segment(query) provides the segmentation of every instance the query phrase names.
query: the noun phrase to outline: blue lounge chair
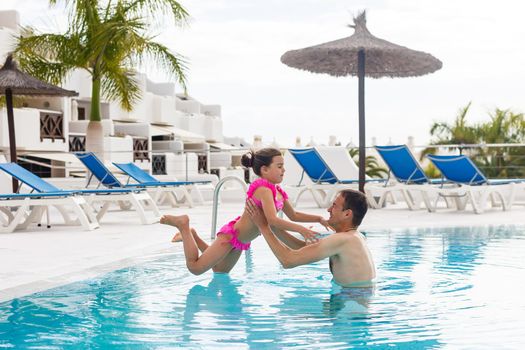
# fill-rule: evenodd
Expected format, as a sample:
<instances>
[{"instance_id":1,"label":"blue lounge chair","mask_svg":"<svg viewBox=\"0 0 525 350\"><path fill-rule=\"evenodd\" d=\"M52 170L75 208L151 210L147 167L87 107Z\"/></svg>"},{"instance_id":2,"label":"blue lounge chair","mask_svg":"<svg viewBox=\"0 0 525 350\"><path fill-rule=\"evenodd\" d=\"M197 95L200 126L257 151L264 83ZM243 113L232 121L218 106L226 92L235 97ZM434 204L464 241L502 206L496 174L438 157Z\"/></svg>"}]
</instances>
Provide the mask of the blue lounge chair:
<instances>
[{"instance_id":1,"label":"blue lounge chair","mask_svg":"<svg viewBox=\"0 0 525 350\"><path fill-rule=\"evenodd\" d=\"M104 202L102 208L97 212L96 221L100 221L107 211L112 203L119 205L121 209L129 209L132 207L139 213L139 217L142 223L145 224L156 222L160 219L160 212L151 198L146 192L138 188L122 189L88 189L62 190L40 178L17 164L13 163L0 163L0 169L7 173L29 187L34 191L41 193L61 194L68 195L77 200L85 200L88 204L92 205L96 202ZM154 217L149 219L146 215L146 209L142 203L150 204ZM83 197L73 196L75 194ZM63 216L65 212L61 212ZM124 204L129 202L129 205Z\"/></svg>"},{"instance_id":2,"label":"blue lounge chair","mask_svg":"<svg viewBox=\"0 0 525 350\"><path fill-rule=\"evenodd\" d=\"M467 155L427 155L427 157L436 167L441 173L444 179L454 184L463 191L463 195L467 198L466 204L469 200L476 213L482 213L486 206L488 199L490 199L493 206L497 205L496 201L499 200L503 210L511 209L517 188L522 188L525 184L525 179L488 179L483 173L472 161Z\"/></svg>"},{"instance_id":3,"label":"blue lounge chair","mask_svg":"<svg viewBox=\"0 0 525 350\"><path fill-rule=\"evenodd\" d=\"M373 146L377 151L389 168L390 172L396 179L399 183L410 184L426 184L435 182L435 180L430 181L406 145L392 145L390 146Z\"/></svg>"},{"instance_id":4,"label":"blue lounge chair","mask_svg":"<svg viewBox=\"0 0 525 350\"><path fill-rule=\"evenodd\" d=\"M37 222L40 224L44 213L47 217L47 227L50 227L49 212L49 207L53 206L57 208L62 216L66 225L81 225L87 230L92 230L99 227L98 221L94 215L92 209L83 196L75 196L75 191L63 191L43 180L17 164L13 163L0 163L0 169L37 191L36 193L24 193L0 194L0 210L4 215L0 220L2 224L0 228L0 232L12 232L18 229L25 229L31 224ZM71 208L76 215L76 219L71 218L65 207Z\"/></svg>"},{"instance_id":5,"label":"blue lounge chair","mask_svg":"<svg viewBox=\"0 0 525 350\"><path fill-rule=\"evenodd\" d=\"M155 193L154 199L158 202L161 193L166 193L173 206L175 206L180 202L185 200L191 208L193 205L192 197L190 192L195 189L199 190L194 186L204 184L210 184L212 181L160 181L133 163L113 163L114 165L128 176L128 181L126 185L137 186L147 186L159 189ZM130 179L136 180L136 184L129 184ZM177 191L182 194L182 198L179 200Z\"/></svg>"},{"instance_id":6,"label":"blue lounge chair","mask_svg":"<svg viewBox=\"0 0 525 350\"><path fill-rule=\"evenodd\" d=\"M387 196L395 191L399 191L403 196L408 207L412 210L419 209L422 201L429 211L435 211L436 203L432 204L429 198L429 192L434 191L430 185L442 184L443 179L429 179L424 172L420 165L416 160L409 148L405 145L390 145L386 146L373 146L389 168L389 176L385 185L385 190L378 202L378 206L381 207ZM420 196L413 195L416 191ZM396 181L391 181L392 175ZM447 207L450 203L447 200Z\"/></svg>"},{"instance_id":7,"label":"blue lounge chair","mask_svg":"<svg viewBox=\"0 0 525 350\"><path fill-rule=\"evenodd\" d=\"M346 188L352 188L356 189L359 181L357 178L349 179L342 179L338 177L335 171L334 172L317 149L313 147L309 148L293 149L288 150L302 168L303 172L298 185L303 187L296 196L295 201L296 205L301 195L309 190L319 207L327 206L331 204L333 197L337 191ZM338 151L337 157L338 168L358 168L348 154L347 150L342 147L332 147L331 149ZM313 184L303 184L304 174L306 174ZM366 182L372 182L385 181L381 179L367 179Z\"/></svg>"}]
</instances>

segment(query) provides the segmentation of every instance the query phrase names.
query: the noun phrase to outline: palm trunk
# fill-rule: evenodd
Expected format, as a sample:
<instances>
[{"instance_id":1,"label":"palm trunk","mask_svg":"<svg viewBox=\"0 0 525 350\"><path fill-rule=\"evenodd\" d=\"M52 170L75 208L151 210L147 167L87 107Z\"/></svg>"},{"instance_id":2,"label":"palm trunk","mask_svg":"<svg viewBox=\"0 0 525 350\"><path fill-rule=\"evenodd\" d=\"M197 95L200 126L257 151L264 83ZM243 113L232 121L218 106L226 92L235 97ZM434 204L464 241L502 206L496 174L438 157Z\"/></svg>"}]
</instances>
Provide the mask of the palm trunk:
<instances>
[{"instance_id":1,"label":"palm trunk","mask_svg":"<svg viewBox=\"0 0 525 350\"><path fill-rule=\"evenodd\" d=\"M101 83L100 78L93 78L92 83L91 109L90 116L90 121L89 121L86 133L86 151L95 153L103 162L104 160L104 135L102 126L101 122L100 103L100 93Z\"/></svg>"}]
</instances>

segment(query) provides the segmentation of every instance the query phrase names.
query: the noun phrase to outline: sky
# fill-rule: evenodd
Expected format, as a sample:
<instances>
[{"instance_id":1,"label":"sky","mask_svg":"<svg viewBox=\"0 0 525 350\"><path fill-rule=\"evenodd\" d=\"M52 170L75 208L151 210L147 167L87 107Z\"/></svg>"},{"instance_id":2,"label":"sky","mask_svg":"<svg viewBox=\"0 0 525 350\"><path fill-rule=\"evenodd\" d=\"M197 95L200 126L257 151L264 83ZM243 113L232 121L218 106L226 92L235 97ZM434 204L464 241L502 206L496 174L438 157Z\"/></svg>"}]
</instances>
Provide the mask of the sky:
<instances>
[{"instance_id":1,"label":"sky","mask_svg":"<svg viewBox=\"0 0 525 350\"><path fill-rule=\"evenodd\" d=\"M491 112L496 108L525 112L525 26L521 25L525 3L517 0L488 1L484 0L372 0L366 1L308 0L180 0L192 17L185 28L170 26L167 22L156 25L157 40L189 60L188 93L204 104L220 104L222 108L223 131L226 136L242 136L251 141L254 135L261 135L265 144L275 141L282 146L292 146L299 135L304 145L313 137L316 144L327 144L330 135L334 135L343 144L358 144L358 111L357 78L315 74L291 68L281 63L280 58L286 51L315 45L352 35L353 29L346 27L360 10L366 9L368 30L375 36L406 47L432 54L443 62L443 68L435 73L415 78L399 78L365 79L367 144L371 145L374 137L377 144L406 143L409 136L414 137L416 146L426 144L430 139L429 129L434 122L452 122L460 109L472 101L468 119L474 122L487 121ZM1 0L0 9L17 9L21 14L21 23L39 27L64 27L67 17L61 8L49 8L46 0ZM153 81L165 81L164 75L155 71L147 71Z\"/></svg>"}]
</instances>

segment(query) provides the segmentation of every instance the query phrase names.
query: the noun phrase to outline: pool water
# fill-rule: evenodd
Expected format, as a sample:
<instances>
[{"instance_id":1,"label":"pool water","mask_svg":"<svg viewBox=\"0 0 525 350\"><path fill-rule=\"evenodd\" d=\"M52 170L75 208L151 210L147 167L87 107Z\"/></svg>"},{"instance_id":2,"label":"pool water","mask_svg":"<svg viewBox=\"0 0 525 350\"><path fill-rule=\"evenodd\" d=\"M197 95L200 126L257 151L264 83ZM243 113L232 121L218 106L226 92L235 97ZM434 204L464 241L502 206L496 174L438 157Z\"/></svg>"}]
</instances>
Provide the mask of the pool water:
<instances>
[{"instance_id":1,"label":"pool water","mask_svg":"<svg viewBox=\"0 0 525 350\"><path fill-rule=\"evenodd\" d=\"M99 349L116 348L169 348L178 347L194 349L229 348L317 348L336 349L359 348L388 349L392 348L417 349L447 348L454 349L520 349L525 343L525 299L520 288L525 276L525 227L505 227L426 229L395 231L368 231L367 238L379 271L376 289L345 290L332 286L327 260L290 270L282 270L263 239L257 239L230 275L207 273L198 277L189 274L185 267L181 246L175 246L173 254L152 257L136 266L116 271L98 278L71 284L0 304L0 347L15 348L62 349L66 347Z\"/></svg>"}]
</instances>

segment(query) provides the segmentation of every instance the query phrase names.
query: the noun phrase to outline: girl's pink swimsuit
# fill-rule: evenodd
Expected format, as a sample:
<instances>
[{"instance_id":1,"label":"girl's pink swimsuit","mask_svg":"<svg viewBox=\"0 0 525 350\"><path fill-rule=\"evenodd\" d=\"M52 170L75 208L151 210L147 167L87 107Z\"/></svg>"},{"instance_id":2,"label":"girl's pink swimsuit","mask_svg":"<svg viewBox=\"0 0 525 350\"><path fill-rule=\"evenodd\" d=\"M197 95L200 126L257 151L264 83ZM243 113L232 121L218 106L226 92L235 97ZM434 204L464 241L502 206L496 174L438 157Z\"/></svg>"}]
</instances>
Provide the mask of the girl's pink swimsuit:
<instances>
[{"instance_id":1,"label":"girl's pink swimsuit","mask_svg":"<svg viewBox=\"0 0 525 350\"><path fill-rule=\"evenodd\" d=\"M253 196L254 192L260 187L265 187L269 188L272 192L274 200L275 207L277 211L283 210L284 202L289 198L285 191L281 189L279 185L276 185L263 178L259 178L252 183L251 184L247 192L247 198L253 200L257 206L262 208L262 202L258 199ZM225 234L231 234L232 236L231 240L228 242L232 245L233 249L242 251L250 249L250 242L244 243L238 239L239 232L233 226L239 221L240 217L238 217L222 227L216 235ZM280 193L282 199L280 200L277 199L277 193Z\"/></svg>"}]
</instances>

